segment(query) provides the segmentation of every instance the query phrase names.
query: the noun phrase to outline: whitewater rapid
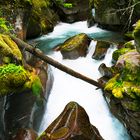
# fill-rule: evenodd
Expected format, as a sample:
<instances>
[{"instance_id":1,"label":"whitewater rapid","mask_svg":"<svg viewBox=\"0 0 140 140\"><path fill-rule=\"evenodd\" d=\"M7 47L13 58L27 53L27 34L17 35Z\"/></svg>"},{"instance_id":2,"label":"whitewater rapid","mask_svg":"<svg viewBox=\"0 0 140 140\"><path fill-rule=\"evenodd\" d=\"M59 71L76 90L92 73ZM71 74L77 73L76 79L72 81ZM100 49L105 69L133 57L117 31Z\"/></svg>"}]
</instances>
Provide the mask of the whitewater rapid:
<instances>
[{"instance_id":1,"label":"whitewater rapid","mask_svg":"<svg viewBox=\"0 0 140 140\"><path fill-rule=\"evenodd\" d=\"M91 124L98 128L100 133L105 140L128 140L130 139L125 129L121 123L111 114L102 94L102 90L96 90L96 87L85 82L81 80L71 76L61 71L56 68L52 67L52 72L54 77L54 81L52 89L50 95L48 99L46 110L42 123L40 130L42 133L48 126L63 110L66 104L70 102L70 101L74 101L81 105L86 111L89 116ZM116 49L115 46L111 46L108 50L105 59L100 61L93 60L91 56L94 52L96 43L96 41L92 41L90 45L88 53L86 57L81 57L75 60L71 60L63 59L60 52L56 52L48 53L48 55L54 59L78 72L87 76L95 80L97 80L102 75L98 72L98 68L101 63L105 63L107 66L111 66L111 60L113 51ZM87 33L90 37L92 34L101 35L101 33L106 34L110 33L101 29L96 26L87 29L86 22L76 22L78 23L71 24L61 23L55 27L54 31L47 36L44 36L39 39L46 42L49 40L48 44L49 48L53 48L50 43L54 42L53 44L57 45L59 43L59 39L64 41L71 36L82 32ZM43 43L41 47L45 50ZM46 47L46 54L48 50Z\"/></svg>"}]
</instances>

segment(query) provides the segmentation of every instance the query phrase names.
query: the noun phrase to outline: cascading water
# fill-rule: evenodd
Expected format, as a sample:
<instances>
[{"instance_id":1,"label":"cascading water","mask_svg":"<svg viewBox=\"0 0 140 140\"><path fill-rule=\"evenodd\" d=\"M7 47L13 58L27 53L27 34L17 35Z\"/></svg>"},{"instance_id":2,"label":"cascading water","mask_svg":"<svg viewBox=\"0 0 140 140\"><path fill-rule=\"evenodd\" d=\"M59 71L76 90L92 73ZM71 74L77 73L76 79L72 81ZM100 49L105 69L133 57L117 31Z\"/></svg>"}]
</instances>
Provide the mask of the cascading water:
<instances>
[{"instance_id":1,"label":"cascading water","mask_svg":"<svg viewBox=\"0 0 140 140\"><path fill-rule=\"evenodd\" d=\"M67 103L71 101L74 101L80 104L86 111L89 116L91 124L97 127L100 133L105 140L128 140L130 139L124 127L109 111L107 104L104 99L101 91L95 89L97 88L81 80L71 76L53 67L52 66L52 70L54 77L54 81L53 85L48 101L47 105L46 110L40 131L41 132L46 129L49 124L59 115L64 108ZM106 38L113 35L113 33L106 31L100 29L95 26L91 28L87 28L86 22L79 22L72 24L68 24L62 23L56 26L53 32L46 36L40 38L41 42L40 43L40 48L47 52L51 48L52 48L59 43L74 35L82 32L86 33L90 36L96 38L100 37L101 38ZM63 60L60 52L55 52L48 54L53 58L63 64L95 80L96 80L101 76L98 71L98 68L101 63L105 63L109 67L111 64L111 58L112 52L116 49L113 46L109 49L106 56L104 60L100 61L93 60L91 57L94 51L96 42L92 41L89 48L89 54L85 57L81 57L75 60ZM46 47L45 47L44 43L46 42Z\"/></svg>"}]
</instances>

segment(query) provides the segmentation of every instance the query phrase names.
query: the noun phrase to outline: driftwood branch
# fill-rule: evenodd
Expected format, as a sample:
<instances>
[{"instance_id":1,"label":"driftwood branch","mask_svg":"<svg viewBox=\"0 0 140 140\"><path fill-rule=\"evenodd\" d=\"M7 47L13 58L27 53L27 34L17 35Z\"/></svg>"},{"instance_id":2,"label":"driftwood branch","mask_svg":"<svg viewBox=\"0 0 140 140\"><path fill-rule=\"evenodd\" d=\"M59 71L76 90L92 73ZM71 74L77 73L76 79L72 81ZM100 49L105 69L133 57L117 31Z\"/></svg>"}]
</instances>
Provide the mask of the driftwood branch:
<instances>
[{"instance_id":1,"label":"driftwood branch","mask_svg":"<svg viewBox=\"0 0 140 140\"><path fill-rule=\"evenodd\" d=\"M45 62L57 68L62 71L67 73L75 77L83 80L99 88L102 88L102 86L96 81L77 72L73 70L72 69L65 66L58 62L47 56L41 51L39 49L35 48L21 40L20 39L13 36L10 37L16 42L19 47L26 50L27 51L31 53Z\"/></svg>"}]
</instances>

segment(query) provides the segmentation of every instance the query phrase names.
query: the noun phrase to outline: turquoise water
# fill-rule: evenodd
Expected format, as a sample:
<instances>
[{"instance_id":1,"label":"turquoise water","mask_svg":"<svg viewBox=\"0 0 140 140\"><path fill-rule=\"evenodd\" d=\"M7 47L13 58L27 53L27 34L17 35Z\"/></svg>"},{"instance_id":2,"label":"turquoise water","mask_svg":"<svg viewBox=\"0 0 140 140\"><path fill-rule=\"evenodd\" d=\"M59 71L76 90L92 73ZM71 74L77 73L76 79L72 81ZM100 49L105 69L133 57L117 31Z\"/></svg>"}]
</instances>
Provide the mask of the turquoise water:
<instances>
[{"instance_id":1,"label":"turquoise water","mask_svg":"<svg viewBox=\"0 0 140 140\"><path fill-rule=\"evenodd\" d=\"M113 41L117 42L118 41L123 41L121 35L118 33L113 32L109 31L103 30L97 27L97 25L94 26L90 28L87 28L87 22L85 21L81 22L77 22L72 24L63 23L60 23L55 27L53 32L47 35L45 35L35 40L38 42L38 46L43 52L47 53L51 51L52 49L53 48L57 46L58 44L63 43L66 39L70 38L70 37L80 33L84 33L89 34L87 35L93 39Z\"/></svg>"}]
</instances>

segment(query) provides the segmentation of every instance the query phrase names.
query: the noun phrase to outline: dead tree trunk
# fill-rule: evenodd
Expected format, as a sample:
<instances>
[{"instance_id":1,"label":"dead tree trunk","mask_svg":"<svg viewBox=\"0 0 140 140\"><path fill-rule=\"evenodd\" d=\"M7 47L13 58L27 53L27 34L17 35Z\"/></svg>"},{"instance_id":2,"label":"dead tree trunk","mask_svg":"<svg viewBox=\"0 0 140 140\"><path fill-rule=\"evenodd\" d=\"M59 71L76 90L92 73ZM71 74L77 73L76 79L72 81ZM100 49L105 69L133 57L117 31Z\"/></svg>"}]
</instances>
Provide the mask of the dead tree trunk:
<instances>
[{"instance_id":1,"label":"dead tree trunk","mask_svg":"<svg viewBox=\"0 0 140 140\"><path fill-rule=\"evenodd\" d=\"M103 88L102 87L99 83L94 80L79 73L73 70L72 69L65 66L58 62L47 56L41 51L39 49L35 48L21 40L20 39L13 36L11 36L11 37L19 47L26 50L27 51L31 53L45 62L57 68L62 71L67 73L75 77L83 80L99 88Z\"/></svg>"}]
</instances>

